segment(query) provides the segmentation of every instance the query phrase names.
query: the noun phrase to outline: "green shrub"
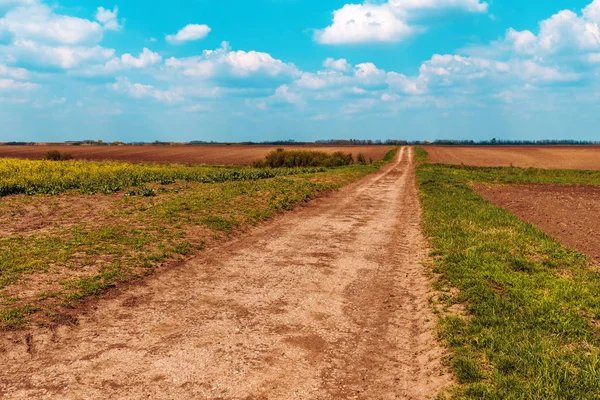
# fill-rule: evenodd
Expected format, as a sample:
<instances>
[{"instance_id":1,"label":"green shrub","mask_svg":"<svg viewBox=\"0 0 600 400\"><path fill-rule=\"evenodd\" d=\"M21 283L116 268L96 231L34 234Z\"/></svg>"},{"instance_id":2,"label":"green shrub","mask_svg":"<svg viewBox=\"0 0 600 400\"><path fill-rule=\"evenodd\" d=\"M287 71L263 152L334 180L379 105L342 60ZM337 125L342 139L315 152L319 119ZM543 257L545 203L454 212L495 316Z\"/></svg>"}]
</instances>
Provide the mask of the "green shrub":
<instances>
[{"instance_id":1,"label":"green shrub","mask_svg":"<svg viewBox=\"0 0 600 400\"><path fill-rule=\"evenodd\" d=\"M64 161L73 159L73 158L70 154L66 153L60 153L62 152L55 150L51 150L53 151L48 151L43 157L44 160L57 161Z\"/></svg>"},{"instance_id":2,"label":"green shrub","mask_svg":"<svg viewBox=\"0 0 600 400\"><path fill-rule=\"evenodd\" d=\"M316 151L294 150L285 150L280 148L273 151L266 156L265 160L255 162L254 166L260 168L283 168L306 167L336 167L354 164L352 154L339 151L331 154L324 152Z\"/></svg>"}]
</instances>

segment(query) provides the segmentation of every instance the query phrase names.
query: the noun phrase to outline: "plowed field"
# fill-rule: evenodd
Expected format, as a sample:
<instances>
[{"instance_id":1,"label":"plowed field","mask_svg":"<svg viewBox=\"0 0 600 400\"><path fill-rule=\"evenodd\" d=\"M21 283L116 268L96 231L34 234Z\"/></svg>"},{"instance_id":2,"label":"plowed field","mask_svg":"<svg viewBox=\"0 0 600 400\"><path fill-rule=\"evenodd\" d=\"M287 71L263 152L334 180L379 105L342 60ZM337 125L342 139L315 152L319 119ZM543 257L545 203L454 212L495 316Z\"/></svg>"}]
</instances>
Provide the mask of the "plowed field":
<instances>
[{"instance_id":1,"label":"plowed field","mask_svg":"<svg viewBox=\"0 0 600 400\"><path fill-rule=\"evenodd\" d=\"M195 164L218 165L246 165L263 158L270 152L277 148L324 151L330 153L341 151L355 155L362 153L368 161L369 157L378 162L390 148L386 146L296 146L246 145L174 146L136 145L134 146L0 146L0 157L40 159L49 151L54 150L70 154L76 159L96 160L161 162Z\"/></svg>"},{"instance_id":2,"label":"plowed field","mask_svg":"<svg viewBox=\"0 0 600 400\"><path fill-rule=\"evenodd\" d=\"M495 147L473 146L430 146L426 148L429 155L429 160L433 163L439 163L489 167L496 166L530 168L596 170L600 170L600 146L499 146Z\"/></svg>"},{"instance_id":3,"label":"plowed field","mask_svg":"<svg viewBox=\"0 0 600 400\"><path fill-rule=\"evenodd\" d=\"M480 185L476 189L482 196L496 204L507 209L521 218L537 226L545 232L571 247L587 254L591 259L600 264L600 186L584 185L525 184L527 185L495 186Z\"/></svg>"}]
</instances>

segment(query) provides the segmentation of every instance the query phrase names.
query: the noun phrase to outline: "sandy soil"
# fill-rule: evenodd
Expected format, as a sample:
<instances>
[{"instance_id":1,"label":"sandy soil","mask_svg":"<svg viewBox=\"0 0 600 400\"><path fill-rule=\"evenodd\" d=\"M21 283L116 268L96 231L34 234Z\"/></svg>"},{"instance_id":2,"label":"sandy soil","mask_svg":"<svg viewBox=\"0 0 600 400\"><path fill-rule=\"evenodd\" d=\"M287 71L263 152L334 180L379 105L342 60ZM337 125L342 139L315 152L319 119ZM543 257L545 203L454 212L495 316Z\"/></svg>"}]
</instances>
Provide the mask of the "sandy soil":
<instances>
[{"instance_id":1,"label":"sandy soil","mask_svg":"<svg viewBox=\"0 0 600 400\"><path fill-rule=\"evenodd\" d=\"M133 161L159 162L216 165L246 165L263 158L270 152L279 147L288 149L315 150L329 152L341 151L355 155L362 153L367 159L371 158L375 161L380 160L391 147L385 146L297 146L245 145L175 146L164 146L141 145L137 146L0 146L0 157L40 159L49 151L54 150L70 154L76 159L94 160Z\"/></svg>"},{"instance_id":2,"label":"sandy soil","mask_svg":"<svg viewBox=\"0 0 600 400\"><path fill-rule=\"evenodd\" d=\"M429 154L429 160L433 163L462 164L472 166L510 166L526 168L531 167L549 169L569 169L600 170L600 146L504 146L492 147L478 146L474 147L464 146L427 146L426 149Z\"/></svg>"},{"instance_id":3,"label":"sandy soil","mask_svg":"<svg viewBox=\"0 0 600 400\"><path fill-rule=\"evenodd\" d=\"M440 361L443 352L434 338L435 321L428 304L430 285L423 262L426 258L425 242L420 230L420 217L411 150L405 148L387 168L297 211L279 217L223 247L209 251L190 262L156 276L122 294L99 302L74 327L64 326L54 331L8 332L0 340L0 391L6 398L167 399L423 399L434 395L451 380L449 375L442 372Z\"/></svg>"},{"instance_id":4,"label":"sandy soil","mask_svg":"<svg viewBox=\"0 0 600 400\"><path fill-rule=\"evenodd\" d=\"M600 265L600 186L584 185L527 184L511 186L490 186L480 185L475 188L482 196L496 204L507 209L523 219L537 226L545 232L569 246L586 254L594 261Z\"/></svg>"}]
</instances>

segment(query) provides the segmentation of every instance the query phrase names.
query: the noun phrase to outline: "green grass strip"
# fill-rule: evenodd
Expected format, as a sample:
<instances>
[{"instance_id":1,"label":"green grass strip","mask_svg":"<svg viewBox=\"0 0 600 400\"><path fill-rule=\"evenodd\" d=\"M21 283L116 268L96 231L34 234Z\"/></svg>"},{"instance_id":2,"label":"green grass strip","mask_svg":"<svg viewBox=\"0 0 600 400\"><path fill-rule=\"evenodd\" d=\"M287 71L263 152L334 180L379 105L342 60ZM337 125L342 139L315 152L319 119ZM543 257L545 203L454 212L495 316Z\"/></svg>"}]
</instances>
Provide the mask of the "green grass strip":
<instances>
[{"instance_id":1,"label":"green grass strip","mask_svg":"<svg viewBox=\"0 0 600 400\"><path fill-rule=\"evenodd\" d=\"M470 188L469 182L597 182L599 175L595 172L541 170L508 168L477 168L424 164L417 168L417 177L424 210L424 231L430 237L435 259L434 271L440 275L436 287L446 294L440 297L444 306L460 305L464 312L441 313L440 335L451 351L449 361L460 384L451 395L456 398L491 399L600 399L600 336L598 330L600 315L600 276L589 266L585 255L567 249L535 227L485 200Z\"/></svg>"}]
</instances>

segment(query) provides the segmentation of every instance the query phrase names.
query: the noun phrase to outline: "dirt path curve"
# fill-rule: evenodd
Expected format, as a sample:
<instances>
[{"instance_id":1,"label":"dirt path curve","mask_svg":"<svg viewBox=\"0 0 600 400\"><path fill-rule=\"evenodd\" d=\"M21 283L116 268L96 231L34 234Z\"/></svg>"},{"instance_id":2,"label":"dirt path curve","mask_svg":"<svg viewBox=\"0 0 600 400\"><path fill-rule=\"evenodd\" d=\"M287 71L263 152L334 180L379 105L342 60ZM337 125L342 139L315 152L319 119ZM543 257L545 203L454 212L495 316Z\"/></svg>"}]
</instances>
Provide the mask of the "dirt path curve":
<instances>
[{"instance_id":1,"label":"dirt path curve","mask_svg":"<svg viewBox=\"0 0 600 400\"><path fill-rule=\"evenodd\" d=\"M142 286L134 288L120 297L100 301L96 310L83 317L77 327L63 327L52 333L35 332L29 340L14 332L0 354L0 391L6 398L141 399L423 399L436 394L450 379L440 373L440 349L434 339L435 320L428 306L429 281L420 262L427 252L420 230L420 211L415 184L412 148L403 148L395 161L378 172L300 210L277 218L230 244L208 252L186 264L151 278Z\"/></svg>"}]
</instances>

